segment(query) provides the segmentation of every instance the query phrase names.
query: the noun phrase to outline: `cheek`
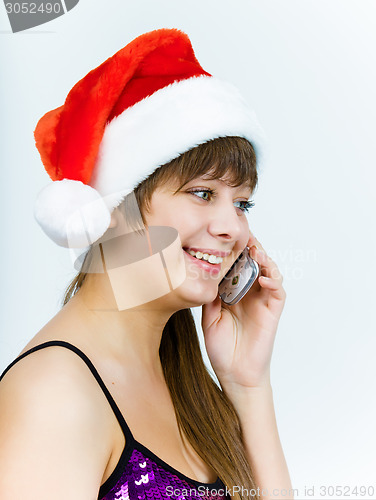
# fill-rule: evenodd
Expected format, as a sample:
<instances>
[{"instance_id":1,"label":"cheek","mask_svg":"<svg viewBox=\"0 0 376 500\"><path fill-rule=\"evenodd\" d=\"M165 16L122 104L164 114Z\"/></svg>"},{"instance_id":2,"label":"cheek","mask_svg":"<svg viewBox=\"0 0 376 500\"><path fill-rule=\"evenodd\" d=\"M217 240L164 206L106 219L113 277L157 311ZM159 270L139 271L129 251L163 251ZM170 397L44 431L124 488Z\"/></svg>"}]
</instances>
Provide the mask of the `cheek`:
<instances>
[{"instance_id":1,"label":"cheek","mask_svg":"<svg viewBox=\"0 0 376 500\"><path fill-rule=\"evenodd\" d=\"M179 200L158 192L153 194L150 204L149 211L146 215L146 221L152 225L166 225L174 227L179 223L186 211L182 203L179 203Z\"/></svg>"},{"instance_id":2,"label":"cheek","mask_svg":"<svg viewBox=\"0 0 376 500\"><path fill-rule=\"evenodd\" d=\"M250 235L250 230L247 219L243 217L241 230L239 233L237 241L234 249L238 250L239 254L246 246L248 242Z\"/></svg>"},{"instance_id":3,"label":"cheek","mask_svg":"<svg viewBox=\"0 0 376 500\"><path fill-rule=\"evenodd\" d=\"M155 226L167 226L171 225L171 220L172 218L171 211L169 208L168 203L155 203L151 205L150 211L146 216L146 221L148 225Z\"/></svg>"},{"instance_id":4,"label":"cheek","mask_svg":"<svg viewBox=\"0 0 376 500\"><path fill-rule=\"evenodd\" d=\"M249 228L247 220L245 220L244 227L233 250L233 259L232 259L228 268L230 268L233 263L238 256L239 256L246 246L247 246L250 234L249 232Z\"/></svg>"},{"instance_id":5,"label":"cheek","mask_svg":"<svg viewBox=\"0 0 376 500\"><path fill-rule=\"evenodd\" d=\"M200 220L202 222L202 217L201 217L183 203L177 203L175 199L173 203L167 201L164 203L153 204L150 214L146 214L146 221L148 225L155 226L159 225L162 226L167 226L175 228L178 232L182 241L189 237L192 238L192 235L196 234L200 226Z\"/></svg>"}]
</instances>

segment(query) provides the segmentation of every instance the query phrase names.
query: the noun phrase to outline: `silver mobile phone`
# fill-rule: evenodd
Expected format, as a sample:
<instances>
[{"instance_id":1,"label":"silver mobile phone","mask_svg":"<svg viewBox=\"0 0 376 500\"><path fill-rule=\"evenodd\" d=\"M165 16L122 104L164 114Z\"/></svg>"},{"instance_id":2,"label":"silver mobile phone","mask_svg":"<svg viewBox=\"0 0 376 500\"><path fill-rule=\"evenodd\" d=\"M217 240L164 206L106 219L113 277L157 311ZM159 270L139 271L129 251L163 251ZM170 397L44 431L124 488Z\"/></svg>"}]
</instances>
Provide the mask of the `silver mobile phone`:
<instances>
[{"instance_id":1,"label":"silver mobile phone","mask_svg":"<svg viewBox=\"0 0 376 500\"><path fill-rule=\"evenodd\" d=\"M259 266L249 255L249 249L247 246L237 259L221 281L218 289L221 300L228 305L233 305L240 301L251 287L259 275Z\"/></svg>"}]
</instances>

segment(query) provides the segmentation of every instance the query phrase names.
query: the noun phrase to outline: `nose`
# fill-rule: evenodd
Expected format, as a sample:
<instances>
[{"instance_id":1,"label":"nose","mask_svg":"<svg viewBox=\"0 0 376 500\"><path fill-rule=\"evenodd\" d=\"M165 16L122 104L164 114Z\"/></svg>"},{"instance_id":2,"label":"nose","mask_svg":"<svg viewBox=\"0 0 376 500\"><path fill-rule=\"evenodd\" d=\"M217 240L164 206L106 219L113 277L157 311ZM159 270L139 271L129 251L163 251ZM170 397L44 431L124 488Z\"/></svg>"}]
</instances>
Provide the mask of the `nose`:
<instances>
[{"instance_id":1,"label":"nose","mask_svg":"<svg viewBox=\"0 0 376 500\"><path fill-rule=\"evenodd\" d=\"M232 198L228 200L223 198L211 206L208 228L209 232L216 238L220 237L225 242L235 242L241 235L244 230L244 217L240 215L235 206Z\"/></svg>"}]
</instances>

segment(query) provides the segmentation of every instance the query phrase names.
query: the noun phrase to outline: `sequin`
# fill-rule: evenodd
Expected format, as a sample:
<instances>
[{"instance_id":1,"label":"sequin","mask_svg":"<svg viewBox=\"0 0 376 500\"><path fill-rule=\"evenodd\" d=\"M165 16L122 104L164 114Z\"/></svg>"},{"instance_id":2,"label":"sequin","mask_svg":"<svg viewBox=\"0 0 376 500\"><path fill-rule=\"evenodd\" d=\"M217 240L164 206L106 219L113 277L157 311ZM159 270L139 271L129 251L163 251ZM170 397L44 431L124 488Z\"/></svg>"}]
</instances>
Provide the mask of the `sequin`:
<instances>
[{"instance_id":1,"label":"sequin","mask_svg":"<svg viewBox=\"0 0 376 500\"><path fill-rule=\"evenodd\" d=\"M200 490L197 484L192 483L165 469L158 463L145 455L139 450L134 448L129 460L119 478L117 482L106 495L102 496L99 500L111 500L127 498L131 500L152 500L156 499L185 500L223 500L227 498L224 494L220 495L218 490L225 489L223 482L219 480L211 484L200 483L204 487ZM124 485L128 485L127 496L119 496L119 492L124 491ZM213 494L209 490L211 485Z\"/></svg>"},{"instance_id":2,"label":"sequin","mask_svg":"<svg viewBox=\"0 0 376 500\"><path fill-rule=\"evenodd\" d=\"M59 346L69 349L77 354L86 363L105 395L119 423L124 434L126 445L116 467L111 475L100 488L97 500L197 500L197 498L204 500L221 500L230 499L230 495L225 495L227 489L219 477L214 483L208 484L195 481L182 474L162 460L150 450L134 439L133 435L117 405L90 359L79 349L70 343L56 340L43 343L28 350L13 361L0 376L0 381L13 365L27 355L46 347L53 346Z\"/></svg>"}]
</instances>

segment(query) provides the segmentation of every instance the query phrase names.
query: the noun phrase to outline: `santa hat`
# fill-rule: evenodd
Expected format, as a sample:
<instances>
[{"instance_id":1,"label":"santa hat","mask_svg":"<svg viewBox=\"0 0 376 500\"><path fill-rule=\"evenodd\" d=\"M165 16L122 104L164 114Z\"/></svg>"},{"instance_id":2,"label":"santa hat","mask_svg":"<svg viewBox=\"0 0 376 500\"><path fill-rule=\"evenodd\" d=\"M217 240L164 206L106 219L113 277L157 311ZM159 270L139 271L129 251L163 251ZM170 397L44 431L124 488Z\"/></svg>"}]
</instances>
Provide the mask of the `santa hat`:
<instances>
[{"instance_id":1,"label":"santa hat","mask_svg":"<svg viewBox=\"0 0 376 500\"><path fill-rule=\"evenodd\" d=\"M109 227L112 212L131 191L157 168L190 149L215 138L226 136L241 136L252 142L259 163L263 147L263 132L253 111L247 105L235 87L212 76L201 67L195 56L190 40L186 34L176 29L159 29L138 37L84 77L70 91L63 106L49 112L40 119L35 130L36 145L46 170L53 182L43 189L38 196L34 213L37 221L48 236L59 245L72 248L83 248L98 240Z\"/></svg>"}]
</instances>

